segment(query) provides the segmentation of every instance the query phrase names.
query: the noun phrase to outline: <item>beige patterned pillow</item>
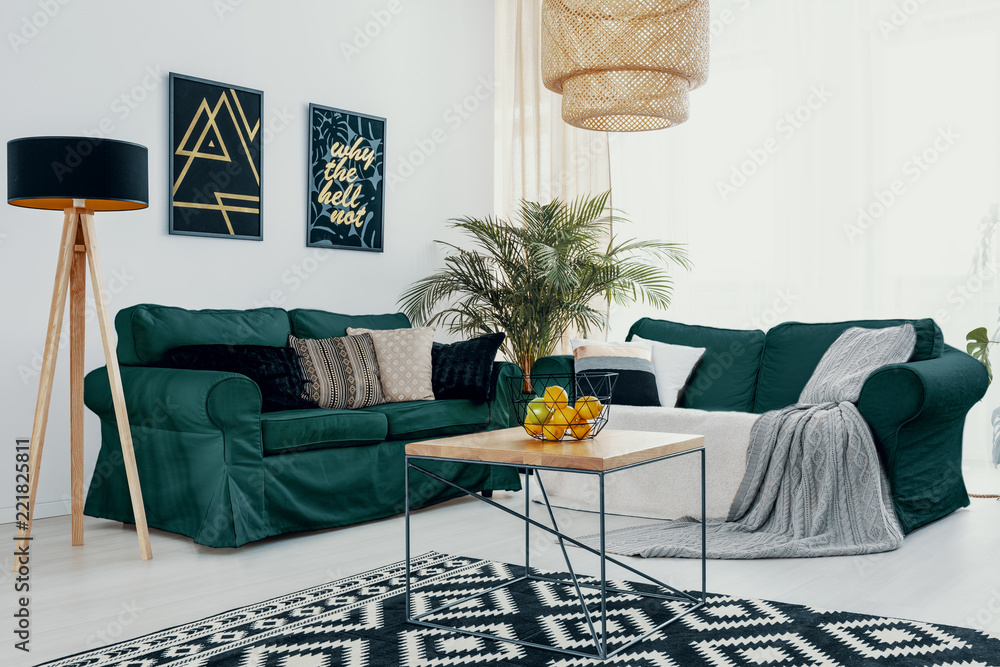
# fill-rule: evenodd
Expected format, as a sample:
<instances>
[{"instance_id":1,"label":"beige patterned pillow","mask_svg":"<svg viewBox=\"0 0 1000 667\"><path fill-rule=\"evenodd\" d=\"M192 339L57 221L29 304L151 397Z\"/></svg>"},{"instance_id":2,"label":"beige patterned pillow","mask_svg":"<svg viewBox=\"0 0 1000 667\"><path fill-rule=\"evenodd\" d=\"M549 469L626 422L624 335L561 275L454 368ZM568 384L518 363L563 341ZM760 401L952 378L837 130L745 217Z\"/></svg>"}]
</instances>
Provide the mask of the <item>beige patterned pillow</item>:
<instances>
[{"instance_id":1,"label":"beige patterned pillow","mask_svg":"<svg viewBox=\"0 0 1000 667\"><path fill-rule=\"evenodd\" d=\"M347 328L348 335L368 334L372 337L378 362L383 399L386 403L434 399L432 380L432 352L434 327L417 328L382 330L375 330L359 328Z\"/></svg>"}]
</instances>

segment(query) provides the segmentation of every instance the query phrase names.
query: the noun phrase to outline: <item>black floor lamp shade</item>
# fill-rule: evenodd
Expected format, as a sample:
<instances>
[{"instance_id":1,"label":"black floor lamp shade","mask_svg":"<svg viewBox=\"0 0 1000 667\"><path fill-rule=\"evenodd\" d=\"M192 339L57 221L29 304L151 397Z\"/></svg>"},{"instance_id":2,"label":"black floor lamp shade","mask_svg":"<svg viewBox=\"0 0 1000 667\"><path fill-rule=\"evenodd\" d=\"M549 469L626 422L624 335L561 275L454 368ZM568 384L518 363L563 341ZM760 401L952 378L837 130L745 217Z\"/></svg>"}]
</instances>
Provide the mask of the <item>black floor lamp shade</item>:
<instances>
[{"instance_id":1,"label":"black floor lamp shade","mask_svg":"<svg viewBox=\"0 0 1000 667\"><path fill-rule=\"evenodd\" d=\"M143 145L122 141L87 137L49 136L14 139L7 143L8 204L29 208L59 210L74 206L74 200L85 200L84 207L97 211L115 211L140 209L148 207L148 150Z\"/></svg>"}]
</instances>

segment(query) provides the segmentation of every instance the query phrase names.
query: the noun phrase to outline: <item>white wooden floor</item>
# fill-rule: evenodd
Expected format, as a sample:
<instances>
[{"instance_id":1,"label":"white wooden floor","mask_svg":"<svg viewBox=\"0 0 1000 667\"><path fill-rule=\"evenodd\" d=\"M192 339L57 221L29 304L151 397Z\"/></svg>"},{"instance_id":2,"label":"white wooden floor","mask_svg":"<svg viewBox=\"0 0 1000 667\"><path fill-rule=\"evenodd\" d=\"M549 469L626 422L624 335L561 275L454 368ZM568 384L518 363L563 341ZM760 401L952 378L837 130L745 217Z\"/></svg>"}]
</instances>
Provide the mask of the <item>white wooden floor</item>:
<instances>
[{"instance_id":1,"label":"white wooden floor","mask_svg":"<svg viewBox=\"0 0 1000 667\"><path fill-rule=\"evenodd\" d=\"M12 649L14 594L10 557L6 555L0 575L0 665L30 665L165 628L398 561L403 557L403 518L393 518L357 526L272 539L233 550L199 547L186 537L152 531L153 561L141 562L134 531L110 521L86 519L86 546L71 548L68 516L37 521L31 559L31 652L27 655ZM872 556L791 560L709 561L709 591L979 628L1000 634L1000 501L974 499L972 506L908 536L900 551ZM468 497L422 511L414 515L414 553L431 550L521 563L524 524ZM699 587L699 562L671 559L629 560L674 586ZM562 570L559 547L539 532L532 546L533 565ZM563 531L584 535L597 529L596 518L588 513L557 511ZM965 472L970 491L998 492L1000 474L982 468ZM596 559L576 549L569 550L579 571L596 574ZM497 494L498 501L522 507L522 494ZM634 519L610 517L609 528L637 523ZM0 539L10 546L13 526L0 527Z\"/></svg>"}]
</instances>

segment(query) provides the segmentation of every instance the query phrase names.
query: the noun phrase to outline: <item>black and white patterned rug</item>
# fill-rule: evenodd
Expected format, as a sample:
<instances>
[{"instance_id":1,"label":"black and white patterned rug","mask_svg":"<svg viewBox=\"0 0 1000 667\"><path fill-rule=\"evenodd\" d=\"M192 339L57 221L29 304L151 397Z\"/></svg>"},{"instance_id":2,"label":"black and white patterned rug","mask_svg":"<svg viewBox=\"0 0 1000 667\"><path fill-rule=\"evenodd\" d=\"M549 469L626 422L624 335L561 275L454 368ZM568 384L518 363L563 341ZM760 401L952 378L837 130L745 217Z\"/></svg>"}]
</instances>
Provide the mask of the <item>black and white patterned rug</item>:
<instances>
[{"instance_id":1,"label":"black and white patterned rug","mask_svg":"<svg viewBox=\"0 0 1000 667\"><path fill-rule=\"evenodd\" d=\"M607 661L560 656L547 651L406 624L403 609L404 564L397 564L93 651L45 663L46 667L150 667L163 665L209 667L293 667L380 666L446 667L470 665L571 667L600 664L657 667L816 666L911 665L925 667L1000 667L1000 641L975 630L710 594L707 605ZM435 619L445 624L551 645L588 650L593 645L573 588L531 580L511 591L499 590L440 613ZM482 591L521 574L522 567L430 552L413 560L415 613ZM609 598L609 647L619 646L682 609L674 602L615 595ZM628 581L614 581L615 588L654 590ZM597 600L595 590L586 597Z\"/></svg>"}]
</instances>

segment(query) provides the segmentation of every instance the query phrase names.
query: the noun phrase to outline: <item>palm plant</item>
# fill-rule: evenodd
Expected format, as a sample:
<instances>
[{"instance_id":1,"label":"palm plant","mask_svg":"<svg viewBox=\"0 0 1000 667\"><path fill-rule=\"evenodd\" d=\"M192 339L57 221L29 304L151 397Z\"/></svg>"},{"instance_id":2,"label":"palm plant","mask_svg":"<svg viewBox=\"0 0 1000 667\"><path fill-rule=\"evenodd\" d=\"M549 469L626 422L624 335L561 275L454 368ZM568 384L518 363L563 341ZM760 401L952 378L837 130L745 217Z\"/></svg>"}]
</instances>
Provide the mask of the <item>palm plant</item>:
<instances>
[{"instance_id":1,"label":"palm plant","mask_svg":"<svg viewBox=\"0 0 1000 667\"><path fill-rule=\"evenodd\" d=\"M613 232L612 224L626 221L608 208L609 191L598 196L582 197L567 203L557 199L547 204L523 201L515 224L495 217L453 219L450 224L471 238L465 246L436 241L449 250L443 269L410 285L398 301L411 320L420 325L440 325L469 337L502 330L508 334L502 349L506 357L521 366L527 380L534 361L550 354L571 325L585 336L594 327L603 328L607 320L599 308L600 303L626 305L640 300L661 309L669 306L673 285L666 266L671 263L690 269L688 254L682 245L660 241L620 240Z\"/></svg>"}]
</instances>

